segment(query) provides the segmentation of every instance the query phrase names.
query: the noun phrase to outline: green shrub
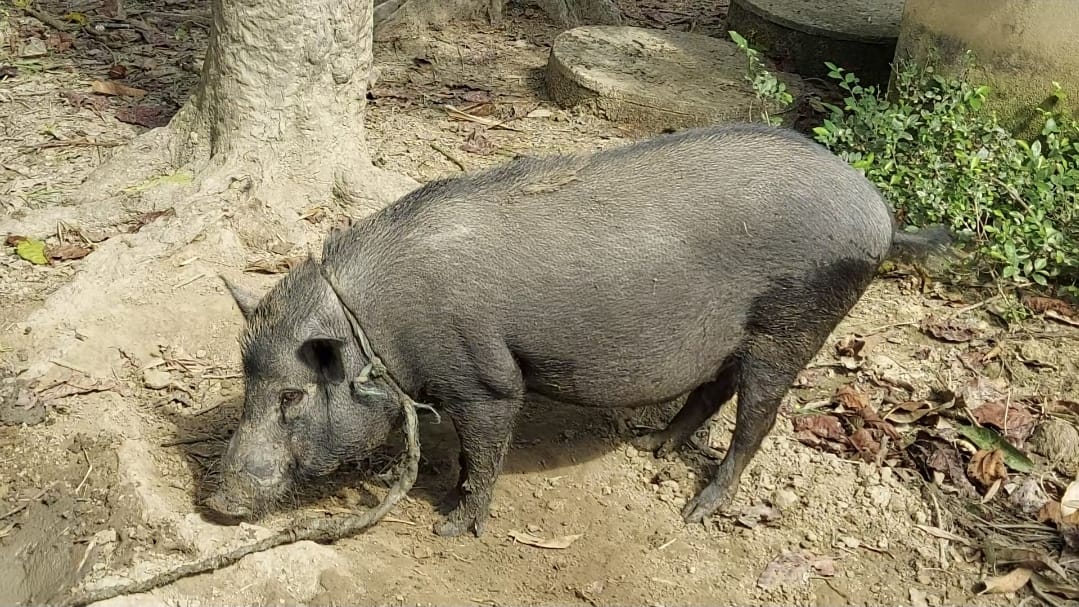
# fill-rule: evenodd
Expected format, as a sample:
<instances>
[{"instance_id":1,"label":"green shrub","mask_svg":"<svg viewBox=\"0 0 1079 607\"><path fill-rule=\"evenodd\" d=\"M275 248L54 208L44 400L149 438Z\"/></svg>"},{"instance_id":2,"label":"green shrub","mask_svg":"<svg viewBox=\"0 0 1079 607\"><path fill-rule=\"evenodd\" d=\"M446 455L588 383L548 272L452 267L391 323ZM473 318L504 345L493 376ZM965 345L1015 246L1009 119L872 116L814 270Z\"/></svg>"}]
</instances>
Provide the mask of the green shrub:
<instances>
[{"instance_id":1,"label":"green shrub","mask_svg":"<svg viewBox=\"0 0 1079 607\"><path fill-rule=\"evenodd\" d=\"M1010 135L984 107L990 89L936 74L932 67L905 66L897 73L893 101L872 86L861 87L856 76L828 63L831 75L846 94L842 107L826 105L832 115L813 131L816 139L865 173L893 203L904 222L919 225L942 223L974 236L978 251L996 263L1003 278L1046 285L1051 281L1073 286L1079 275L1079 197L1075 186L1079 180L1079 122L1060 114L1042 110L1044 124L1040 138L1029 144Z\"/></svg>"},{"instance_id":2,"label":"green shrub","mask_svg":"<svg viewBox=\"0 0 1079 607\"><path fill-rule=\"evenodd\" d=\"M932 66L902 65L897 72L892 95L860 83L857 77L829 63L830 75L844 92L843 105L823 104L830 115L813 132L815 139L862 171L892 203L902 223L921 226L940 222L972 238L977 252L1008 281L1023 284L1057 284L1076 294L1079 272L1079 122L1060 112L1041 111L1044 125L1039 138L1027 144L999 125L995 115L984 108L990 90L959 77L946 77L935 72ZM750 82L769 82L760 72L765 71L751 54ZM770 98L771 84L758 91L758 97Z\"/></svg>"},{"instance_id":3,"label":"green shrub","mask_svg":"<svg viewBox=\"0 0 1079 607\"><path fill-rule=\"evenodd\" d=\"M746 39L732 29L728 34L735 43L745 54L747 58L747 72L745 78L752 86L756 97L762 103L761 117L764 122L777 126L782 123L782 118L770 115L769 106L785 109L793 103L793 96L788 90L785 83L780 80L770 71L766 69L759 57L759 51L750 47Z\"/></svg>"}]
</instances>

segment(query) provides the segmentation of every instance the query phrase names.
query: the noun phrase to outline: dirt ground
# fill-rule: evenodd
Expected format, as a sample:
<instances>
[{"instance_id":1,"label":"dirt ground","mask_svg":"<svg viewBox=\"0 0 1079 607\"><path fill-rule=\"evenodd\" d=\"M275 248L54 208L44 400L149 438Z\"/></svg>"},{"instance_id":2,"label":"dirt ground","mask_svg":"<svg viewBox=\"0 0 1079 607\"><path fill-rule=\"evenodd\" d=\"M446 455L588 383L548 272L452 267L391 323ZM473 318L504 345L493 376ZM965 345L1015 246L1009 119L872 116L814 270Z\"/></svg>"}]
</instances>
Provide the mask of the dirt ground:
<instances>
[{"instance_id":1,"label":"dirt ground","mask_svg":"<svg viewBox=\"0 0 1079 607\"><path fill-rule=\"evenodd\" d=\"M456 443L450 425L423 420L423 461L417 486L388 518L367 533L329 545L302 542L248 557L233 567L190 578L145 595L116 598L112 605L302 604L315 605L693 604L914 605L1021 604L1029 591L974 595L976 582L994 574L963 516L964 503L980 503L987 492L940 471L918 447L918 424L896 422L906 450L881 448L873 459L806 434L805 413L835 410L836 390L849 383L880 411L890 403L939 402L941 390L964 395L971 410L992 399L971 388L1003 394L1029 416L1029 427L1013 441L1034 459L1036 472L1011 475L985 503L1006 510L1032 481L1056 498L1068 478L1026 447L1031 428L1078 398L1079 330L1066 314L1012 321L1003 301L963 283L921 285L915 274L898 270L882 275L830 340L788 397L779 424L747 472L731 513L688 528L677 514L715 464L693 447L666 461L632 449L627 439L673 414L674 405L638 411L535 408L523 419L496 494L486 535L448 539L433 536L434 502L456 477ZM144 262L122 259L143 249L96 245L89 256L34 266L7 249L0 257L0 351L3 379L31 365L49 367L29 393L4 379L0 399L40 402L39 406L9 411L0 440L0 603L40 603L77 581L100 586L228 549L282 527L295 512L280 513L255 525L217 526L195 513L199 481L227 441L242 396L237 343L241 316L212 272L230 261L190 258L181 247L170 250L169 271L120 295L87 279L86 266ZM9 7L0 40L4 79L0 83L0 218L67 204L67 197L113 148L169 120L197 78L208 31L208 4L189 0L128 1L122 19L97 0L49 0L32 4L51 15L102 24L99 34L71 36ZM448 27L418 38L376 44L377 77L366 119L374 163L422 182L504 161L517 155L601 149L645 134L596 117L560 110L544 99L543 70L555 30L534 7L512 3L500 27ZM725 2L622 2L631 24L720 33ZM357 473L328 482L305 508L309 511L371 506L386 486L389 450ZM722 451L730 434L734 407L728 407L698 442ZM91 82L111 78L147 92L140 97L93 95ZM1059 558L1060 540L1031 514L1026 524ZM510 129L453 117L442 104L501 121ZM512 538L522 532L570 545L543 549ZM280 275L249 272L245 283L264 289Z\"/></svg>"}]
</instances>

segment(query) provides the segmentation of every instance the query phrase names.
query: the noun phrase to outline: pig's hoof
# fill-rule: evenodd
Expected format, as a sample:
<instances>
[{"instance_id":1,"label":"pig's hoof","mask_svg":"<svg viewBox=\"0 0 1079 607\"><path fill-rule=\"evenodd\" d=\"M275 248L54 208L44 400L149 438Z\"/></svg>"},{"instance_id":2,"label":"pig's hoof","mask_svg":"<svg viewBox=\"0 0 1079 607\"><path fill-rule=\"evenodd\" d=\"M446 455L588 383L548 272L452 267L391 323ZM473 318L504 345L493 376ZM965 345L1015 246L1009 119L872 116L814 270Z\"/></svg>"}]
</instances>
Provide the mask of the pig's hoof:
<instances>
[{"instance_id":1,"label":"pig's hoof","mask_svg":"<svg viewBox=\"0 0 1079 607\"><path fill-rule=\"evenodd\" d=\"M731 501L729 493L709 485L695 497L687 503L681 513L685 522L689 524L701 523L718 510L728 505Z\"/></svg>"},{"instance_id":2,"label":"pig's hoof","mask_svg":"<svg viewBox=\"0 0 1079 607\"><path fill-rule=\"evenodd\" d=\"M658 458L664 458L673 453L681 446L681 442L667 436L662 432L656 432L636 437L630 441L631 445L640 451L651 452Z\"/></svg>"},{"instance_id":3,"label":"pig's hoof","mask_svg":"<svg viewBox=\"0 0 1079 607\"><path fill-rule=\"evenodd\" d=\"M456 537L461 535L467 531L467 525L460 522L449 520L434 524L433 531L438 535L442 537Z\"/></svg>"},{"instance_id":4,"label":"pig's hoof","mask_svg":"<svg viewBox=\"0 0 1079 607\"><path fill-rule=\"evenodd\" d=\"M435 524L433 529L436 534L443 537L456 537L464 534L471 530L477 538L482 536L485 528L485 522L478 517L459 516L459 512L455 511L449 515L445 521Z\"/></svg>"}]
</instances>

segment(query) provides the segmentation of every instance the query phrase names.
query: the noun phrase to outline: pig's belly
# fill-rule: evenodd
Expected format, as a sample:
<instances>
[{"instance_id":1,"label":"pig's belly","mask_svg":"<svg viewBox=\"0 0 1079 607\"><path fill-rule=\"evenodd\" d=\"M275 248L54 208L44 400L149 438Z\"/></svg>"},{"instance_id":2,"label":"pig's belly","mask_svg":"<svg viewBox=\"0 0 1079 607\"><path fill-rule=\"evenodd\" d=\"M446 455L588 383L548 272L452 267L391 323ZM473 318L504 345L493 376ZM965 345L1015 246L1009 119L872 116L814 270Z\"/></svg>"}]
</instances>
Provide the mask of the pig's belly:
<instances>
[{"instance_id":1,"label":"pig's belly","mask_svg":"<svg viewBox=\"0 0 1079 607\"><path fill-rule=\"evenodd\" d=\"M661 343L651 342L651 346L604 348L601 342L584 356L548 356L518 357L528 391L556 401L583 406L614 407L636 407L670 401L716 378L723 367L732 362L732 355L741 341L724 335L722 339L705 339L702 335Z\"/></svg>"}]
</instances>

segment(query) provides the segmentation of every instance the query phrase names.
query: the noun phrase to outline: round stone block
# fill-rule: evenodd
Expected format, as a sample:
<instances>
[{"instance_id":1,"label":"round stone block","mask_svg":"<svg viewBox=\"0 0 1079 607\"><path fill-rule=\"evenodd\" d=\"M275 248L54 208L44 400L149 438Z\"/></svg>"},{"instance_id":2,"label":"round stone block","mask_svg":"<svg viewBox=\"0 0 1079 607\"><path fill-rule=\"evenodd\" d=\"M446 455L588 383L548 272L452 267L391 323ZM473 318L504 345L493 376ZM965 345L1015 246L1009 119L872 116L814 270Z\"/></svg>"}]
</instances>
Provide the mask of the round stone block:
<instances>
[{"instance_id":1,"label":"round stone block","mask_svg":"<svg viewBox=\"0 0 1079 607\"><path fill-rule=\"evenodd\" d=\"M688 128L725 122L759 120L762 106L746 79L747 58L731 41L701 35L623 26L585 26L564 31L553 42L546 73L546 85L551 99L563 108L584 107L611 120L633 124L652 130ZM792 74L776 73L796 98L803 90L801 80ZM765 60L768 69L775 67Z\"/></svg>"},{"instance_id":2,"label":"round stone block","mask_svg":"<svg viewBox=\"0 0 1079 607\"><path fill-rule=\"evenodd\" d=\"M825 62L831 62L857 74L863 84L887 86L897 41L904 0L730 0L727 27L742 34L755 47L767 54L780 64L803 76L825 78L828 72Z\"/></svg>"}]
</instances>

